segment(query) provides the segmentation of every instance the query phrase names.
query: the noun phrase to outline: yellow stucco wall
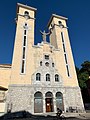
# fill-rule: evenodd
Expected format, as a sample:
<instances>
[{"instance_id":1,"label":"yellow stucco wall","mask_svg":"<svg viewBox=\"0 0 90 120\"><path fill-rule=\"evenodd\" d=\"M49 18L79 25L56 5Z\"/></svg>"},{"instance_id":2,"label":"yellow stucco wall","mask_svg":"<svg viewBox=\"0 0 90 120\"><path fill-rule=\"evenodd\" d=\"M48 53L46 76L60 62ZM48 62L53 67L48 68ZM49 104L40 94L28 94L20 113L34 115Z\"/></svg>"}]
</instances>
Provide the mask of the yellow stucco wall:
<instances>
[{"instance_id":1,"label":"yellow stucco wall","mask_svg":"<svg viewBox=\"0 0 90 120\"><path fill-rule=\"evenodd\" d=\"M60 49L60 52L59 53L55 55L57 59L56 62L58 71L59 69L60 71L60 72L64 79L64 85L67 86L78 86L78 82L76 74L74 62L71 48L70 43L68 32L68 29L67 28L61 28L57 25L59 25L58 21L61 21L64 26L65 27L67 27L66 22L66 18L62 18L61 16L56 17L58 16L56 14L54 18L53 16L53 19L50 21L49 26L49 30L51 27L50 25L52 25L50 24L55 25L52 31L52 34L50 36L50 40L51 44L55 46L56 48ZM66 51L67 57L69 68L70 73L70 77L67 76L67 72L66 68L65 64L66 66L64 55L62 41L62 39L60 33L63 32L64 34L64 38ZM57 45L55 44L56 42L57 44Z\"/></svg>"},{"instance_id":2,"label":"yellow stucco wall","mask_svg":"<svg viewBox=\"0 0 90 120\"><path fill-rule=\"evenodd\" d=\"M30 83L31 75L31 74L28 74L27 67L27 63L28 61L32 63L33 64L31 61L33 60L32 57L31 47L34 43L34 19L27 20L23 17L18 15L18 19L16 33L15 41L14 50L13 56L12 69L11 80L10 84L26 84ZM26 73L22 75L21 72L22 55L22 50L23 38L23 34L24 30L23 27L25 24L26 23L27 23L29 30L28 28L27 44L26 59ZM28 11L30 15L30 17L34 18L35 14L35 11L30 10L32 9L28 9L20 7L19 6L19 10L18 13L22 15L23 15L25 11ZM29 67L29 62L28 65ZM33 66L32 69L33 71ZM30 73L30 69L29 72ZM28 81L30 82L27 82Z\"/></svg>"},{"instance_id":3,"label":"yellow stucco wall","mask_svg":"<svg viewBox=\"0 0 90 120\"><path fill-rule=\"evenodd\" d=\"M1 88L0 89L2 89L3 92L5 92L5 96L7 94L7 91L5 92L5 90L3 90L3 89L8 89L8 85L10 84L10 76L11 76L11 65L0 65L0 86ZM0 113L3 113L5 111L5 101L2 102L0 102ZM4 88L2 89L2 88Z\"/></svg>"},{"instance_id":4,"label":"yellow stucco wall","mask_svg":"<svg viewBox=\"0 0 90 120\"><path fill-rule=\"evenodd\" d=\"M0 65L0 86L7 88L8 88L8 86L10 82L11 71L11 67L7 67L7 65Z\"/></svg>"},{"instance_id":5,"label":"yellow stucco wall","mask_svg":"<svg viewBox=\"0 0 90 120\"><path fill-rule=\"evenodd\" d=\"M0 112L3 113L5 112L5 103L0 103Z\"/></svg>"}]
</instances>

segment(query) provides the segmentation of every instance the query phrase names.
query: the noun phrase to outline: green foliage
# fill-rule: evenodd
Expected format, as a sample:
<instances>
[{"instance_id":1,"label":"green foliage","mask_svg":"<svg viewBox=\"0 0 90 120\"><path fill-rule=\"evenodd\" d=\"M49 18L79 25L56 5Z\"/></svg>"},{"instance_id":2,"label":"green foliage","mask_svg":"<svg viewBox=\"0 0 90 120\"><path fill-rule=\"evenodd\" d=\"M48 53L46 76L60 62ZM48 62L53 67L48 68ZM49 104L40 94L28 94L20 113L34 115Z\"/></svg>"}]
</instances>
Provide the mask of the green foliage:
<instances>
[{"instance_id":1,"label":"green foliage","mask_svg":"<svg viewBox=\"0 0 90 120\"><path fill-rule=\"evenodd\" d=\"M86 82L88 79L90 75L90 62L88 61L86 61L80 65L83 67L80 69L76 67L76 71L78 79L79 85L81 89L86 88L87 88Z\"/></svg>"},{"instance_id":2,"label":"green foliage","mask_svg":"<svg viewBox=\"0 0 90 120\"><path fill-rule=\"evenodd\" d=\"M87 87L86 83L87 79L88 81L89 75L87 71L83 72L80 72L78 75L78 79L80 87L81 88L86 88Z\"/></svg>"},{"instance_id":3,"label":"green foliage","mask_svg":"<svg viewBox=\"0 0 90 120\"><path fill-rule=\"evenodd\" d=\"M87 71L89 74L90 76L90 62L88 61L86 61L80 65L82 66L81 71Z\"/></svg>"}]
</instances>

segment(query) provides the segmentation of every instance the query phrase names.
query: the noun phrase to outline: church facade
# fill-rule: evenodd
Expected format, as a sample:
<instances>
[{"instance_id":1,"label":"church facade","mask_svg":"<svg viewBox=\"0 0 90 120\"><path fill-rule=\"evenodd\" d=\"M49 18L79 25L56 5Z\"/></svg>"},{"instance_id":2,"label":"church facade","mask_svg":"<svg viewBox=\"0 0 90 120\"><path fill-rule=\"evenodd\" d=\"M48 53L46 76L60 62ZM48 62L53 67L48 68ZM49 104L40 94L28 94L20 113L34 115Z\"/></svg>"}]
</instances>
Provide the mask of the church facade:
<instances>
[{"instance_id":1,"label":"church facade","mask_svg":"<svg viewBox=\"0 0 90 120\"><path fill-rule=\"evenodd\" d=\"M42 42L37 44L38 45L34 45L35 18L36 10L38 9L29 6L18 3L17 5L16 32L14 49L13 56L12 65L0 65L0 94L1 92L0 99L0 108L1 112L6 112L10 111L13 112L25 110L33 114L40 113L44 114L45 113L53 112L56 113L57 109L58 108L59 108L65 112L70 112L70 108L71 108L77 112L82 112L84 111L84 107L82 99L81 92L79 87L75 69L74 61L73 58L70 43L68 32L68 29L66 24L67 18L54 14L51 17L48 23L48 28L49 32L47 33L41 31L42 37ZM50 42L49 44L46 40L47 35L49 35Z\"/></svg>"}]
</instances>

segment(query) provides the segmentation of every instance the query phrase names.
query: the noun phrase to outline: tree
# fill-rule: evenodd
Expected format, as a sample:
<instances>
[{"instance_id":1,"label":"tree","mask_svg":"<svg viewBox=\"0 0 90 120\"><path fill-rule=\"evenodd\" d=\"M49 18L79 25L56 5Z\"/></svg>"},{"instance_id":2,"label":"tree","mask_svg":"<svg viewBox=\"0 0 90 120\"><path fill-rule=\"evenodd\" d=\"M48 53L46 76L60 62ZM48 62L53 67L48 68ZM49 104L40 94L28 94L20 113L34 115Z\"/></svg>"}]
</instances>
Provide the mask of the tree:
<instances>
[{"instance_id":1,"label":"tree","mask_svg":"<svg viewBox=\"0 0 90 120\"><path fill-rule=\"evenodd\" d=\"M90 103L90 98L87 86L87 82L85 82L89 79L90 73L90 61L85 61L81 64L81 68L80 69L76 67L76 71L78 79L79 85L80 86L83 99L83 102L86 103Z\"/></svg>"},{"instance_id":2,"label":"tree","mask_svg":"<svg viewBox=\"0 0 90 120\"><path fill-rule=\"evenodd\" d=\"M83 61L85 62L81 64L82 68L81 66L81 69L80 69L76 67L76 71L78 79L79 85L81 89L86 88L87 88L86 82L88 79L90 75L90 61Z\"/></svg>"},{"instance_id":3,"label":"tree","mask_svg":"<svg viewBox=\"0 0 90 120\"><path fill-rule=\"evenodd\" d=\"M87 71L90 76L90 62L89 61L86 61L80 65L82 66L81 71Z\"/></svg>"},{"instance_id":4,"label":"tree","mask_svg":"<svg viewBox=\"0 0 90 120\"><path fill-rule=\"evenodd\" d=\"M80 88L83 89L83 88L87 88L86 81L88 80L89 76L88 72L86 71L82 72L79 72L78 79Z\"/></svg>"}]
</instances>

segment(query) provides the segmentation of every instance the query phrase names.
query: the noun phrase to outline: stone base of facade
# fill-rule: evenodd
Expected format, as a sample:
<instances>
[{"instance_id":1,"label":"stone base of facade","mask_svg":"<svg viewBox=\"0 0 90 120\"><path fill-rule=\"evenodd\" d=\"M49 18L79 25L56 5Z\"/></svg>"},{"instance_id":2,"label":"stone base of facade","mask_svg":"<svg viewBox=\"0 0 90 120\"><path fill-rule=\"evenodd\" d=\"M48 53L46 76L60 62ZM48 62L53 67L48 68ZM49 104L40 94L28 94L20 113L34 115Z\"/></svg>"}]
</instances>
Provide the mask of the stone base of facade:
<instances>
[{"instance_id":1,"label":"stone base of facade","mask_svg":"<svg viewBox=\"0 0 90 120\"><path fill-rule=\"evenodd\" d=\"M28 85L10 85L8 90L6 104L6 111L5 109L6 113L9 109L12 112L20 111L24 110L30 112L32 114L36 113L35 112L35 107L39 104L39 101L38 103L35 103L35 93L40 92L42 93L42 97L41 101L42 105L42 111L37 112L38 113L44 113L48 112L46 107L46 93L49 92L49 93L51 92L53 96L52 97L53 103L52 101L53 105L53 110L52 112L56 113L57 111L57 102L58 98L57 100L56 95L58 93L62 93L63 98L62 99L60 98L63 107L63 111L66 112L85 112L81 94L80 89L79 87L56 87L58 86L54 87L43 87L36 85L38 86L34 85L36 86ZM39 98L37 101L40 100ZM36 106L34 105L36 104ZM38 111L38 107L37 110ZM47 104L48 106L48 103Z\"/></svg>"}]
</instances>

